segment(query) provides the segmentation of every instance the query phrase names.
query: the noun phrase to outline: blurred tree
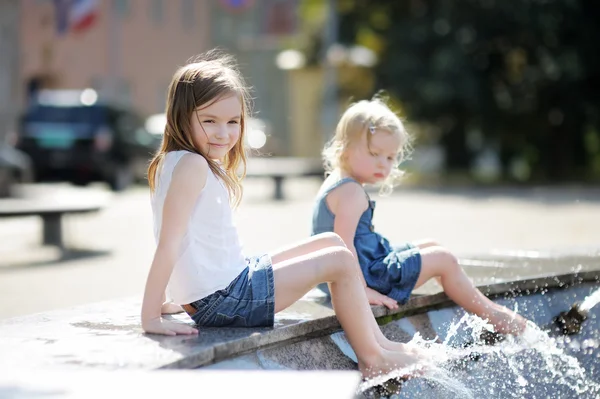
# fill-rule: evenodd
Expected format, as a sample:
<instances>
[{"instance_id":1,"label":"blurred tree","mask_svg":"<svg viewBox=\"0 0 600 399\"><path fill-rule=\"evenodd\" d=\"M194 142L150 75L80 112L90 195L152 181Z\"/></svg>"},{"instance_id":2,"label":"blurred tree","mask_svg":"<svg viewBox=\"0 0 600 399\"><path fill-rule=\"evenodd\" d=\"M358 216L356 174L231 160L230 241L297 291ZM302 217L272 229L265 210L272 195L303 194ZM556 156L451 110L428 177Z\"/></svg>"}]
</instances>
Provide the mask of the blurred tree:
<instances>
[{"instance_id":1,"label":"blurred tree","mask_svg":"<svg viewBox=\"0 0 600 399\"><path fill-rule=\"evenodd\" d=\"M531 0L511 1L489 0L410 0L393 2L385 0L339 0L340 24L339 38L345 44L359 43L371 48L378 53L380 61L376 69L376 89L385 89L400 99L409 120L434 122L441 130L441 142L446 150L447 167L460 170L469 168L474 155L488 146L498 150L506 178L546 180L600 178L600 96L595 85L600 79L600 57L595 47L599 38L600 3L592 0Z\"/></svg>"}]
</instances>

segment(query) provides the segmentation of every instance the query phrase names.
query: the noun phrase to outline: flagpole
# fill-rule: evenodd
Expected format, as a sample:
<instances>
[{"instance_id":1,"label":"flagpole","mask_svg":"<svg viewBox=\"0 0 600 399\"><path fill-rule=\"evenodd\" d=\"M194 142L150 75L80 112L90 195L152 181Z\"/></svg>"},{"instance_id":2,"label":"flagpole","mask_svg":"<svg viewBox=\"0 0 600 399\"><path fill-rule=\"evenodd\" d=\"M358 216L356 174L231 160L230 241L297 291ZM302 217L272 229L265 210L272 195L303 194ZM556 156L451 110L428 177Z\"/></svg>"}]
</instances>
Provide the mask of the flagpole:
<instances>
[{"instance_id":1,"label":"flagpole","mask_svg":"<svg viewBox=\"0 0 600 399\"><path fill-rule=\"evenodd\" d=\"M121 28L121 24L115 8L115 2L110 1L108 7L108 38L107 42L108 64L108 71L107 75L108 81L108 85L107 96L112 100L118 100L118 96L119 78L121 62L120 46Z\"/></svg>"}]
</instances>

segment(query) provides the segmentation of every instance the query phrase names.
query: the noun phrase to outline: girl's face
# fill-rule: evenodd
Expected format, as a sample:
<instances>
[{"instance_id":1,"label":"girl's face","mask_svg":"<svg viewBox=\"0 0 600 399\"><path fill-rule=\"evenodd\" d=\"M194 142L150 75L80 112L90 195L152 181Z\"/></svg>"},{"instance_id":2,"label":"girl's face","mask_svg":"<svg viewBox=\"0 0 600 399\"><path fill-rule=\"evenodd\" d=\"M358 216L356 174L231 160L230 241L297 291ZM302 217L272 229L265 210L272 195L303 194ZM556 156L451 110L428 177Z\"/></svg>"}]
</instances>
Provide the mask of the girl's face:
<instances>
[{"instance_id":1,"label":"girl's face","mask_svg":"<svg viewBox=\"0 0 600 399\"><path fill-rule=\"evenodd\" d=\"M363 184L374 184L385 180L390 174L399 153L401 141L398 135L384 130L376 130L374 134L368 132L362 135L361 139L352 145L348 149L346 158L347 172L358 181ZM371 138L370 145L368 145L366 134L370 134Z\"/></svg>"},{"instance_id":2,"label":"girl's face","mask_svg":"<svg viewBox=\"0 0 600 399\"><path fill-rule=\"evenodd\" d=\"M242 106L237 94L225 97L222 97L208 106L203 106L199 107L192 113L190 122L192 127L193 141L194 145L199 148L201 153L206 155L209 159L218 160L222 160L234 146L240 138L241 130Z\"/></svg>"}]
</instances>

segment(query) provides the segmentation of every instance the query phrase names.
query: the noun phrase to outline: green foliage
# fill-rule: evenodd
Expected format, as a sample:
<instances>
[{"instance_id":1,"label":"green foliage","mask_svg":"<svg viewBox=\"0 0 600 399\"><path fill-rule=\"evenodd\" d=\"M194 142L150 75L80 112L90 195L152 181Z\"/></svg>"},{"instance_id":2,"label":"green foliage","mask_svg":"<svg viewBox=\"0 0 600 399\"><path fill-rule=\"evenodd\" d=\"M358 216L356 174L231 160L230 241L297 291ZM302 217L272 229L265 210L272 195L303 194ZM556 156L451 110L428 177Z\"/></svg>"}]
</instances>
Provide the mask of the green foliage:
<instances>
[{"instance_id":1,"label":"green foliage","mask_svg":"<svg viewBox=\"0 0 600 399\"><path fill-rule=\"evenodd\" d=\"M414 0L408 1L356 0L340 10L340 40L346 44L360 43L378 52L380 61L375 70L377 83L375 90L384 89L399 99L410 120L434 123L442 130L441 141L447 152L448 167L456 169L467 169L480 148L469 148L467 130L481 131L484 139L481 146L497 148L507 177L511 177L509 165L524 161L531 172L527 178L541 180L580 179L597 175L598 152L585 148L594 145L586 130L599 131L600 100L594 84L600 80L600 58L596 49L599 33L600 4L591 0L529 0L511 1L489 0Z\"/></svg>"}]
</instances>

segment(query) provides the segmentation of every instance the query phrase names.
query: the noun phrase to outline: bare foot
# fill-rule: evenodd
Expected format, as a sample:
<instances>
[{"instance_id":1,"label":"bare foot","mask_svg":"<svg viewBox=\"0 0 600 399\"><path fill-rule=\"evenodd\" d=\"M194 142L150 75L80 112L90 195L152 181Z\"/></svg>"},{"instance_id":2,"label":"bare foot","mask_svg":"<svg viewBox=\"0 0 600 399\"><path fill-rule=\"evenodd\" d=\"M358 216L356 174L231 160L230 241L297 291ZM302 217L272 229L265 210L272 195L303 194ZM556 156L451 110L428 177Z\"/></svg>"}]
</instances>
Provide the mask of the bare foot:
<instances>
[{"instance_id":1,"label":"bare foot","mask_svg":"<svg viewBox=\"0 0 600 399\"><path fill-rule=\"evenodd\" d=\"M490 322L494 325L496 332L504 334L519 335L523 333L527 324L527 320L515 312L500 305L493 314L489 318Z\"/></svg>"},{"instance_id":2,"label":"bare foot","mask_svg":"<svg viewBox=\"0 0 600 399\"><path fill-rule=\"evenodd\" d=\"M182 307L172 302L165 302L161 307L161 314L174 314L181 313L184 311Z\"/></svg>"},{"instance_id":3,"label":"bare foot","mask_svg":"<svg viewBox=\"0 0 600 399\"><path fill-rule=\"evenodd\" d=\"M429 356L423 356L420 351L405 345L404 351L391 351L383 349L381 354L378 358L367 361L359 361L359 368L364 378L371 378L390 373L391 371L404 369L402 374L392 376L396 378L403 377L408 377L416 375L429 361Z\"/></svg>"},{"instance_id":4,"label":"bare foot","mask_svg":"<svg viewBox=\"0 0 600 399\"><path fill-rule=\"evenodd\" d=\"M410 344L391 341L386 339L387 342L379 344L385 349L394 352L399 352L403 353L408 354L423 361L433 363L436 357L432 348L424 347L414 344ZM442 342L440 341L429 345L442 345ZM438 353L438 357L440 356Z\"/></svg>"}]
</instances>

